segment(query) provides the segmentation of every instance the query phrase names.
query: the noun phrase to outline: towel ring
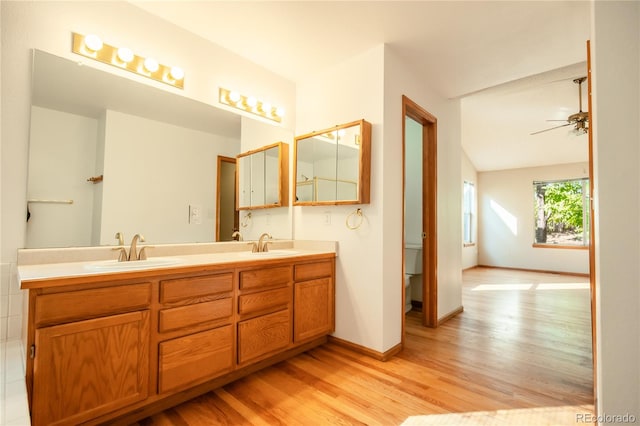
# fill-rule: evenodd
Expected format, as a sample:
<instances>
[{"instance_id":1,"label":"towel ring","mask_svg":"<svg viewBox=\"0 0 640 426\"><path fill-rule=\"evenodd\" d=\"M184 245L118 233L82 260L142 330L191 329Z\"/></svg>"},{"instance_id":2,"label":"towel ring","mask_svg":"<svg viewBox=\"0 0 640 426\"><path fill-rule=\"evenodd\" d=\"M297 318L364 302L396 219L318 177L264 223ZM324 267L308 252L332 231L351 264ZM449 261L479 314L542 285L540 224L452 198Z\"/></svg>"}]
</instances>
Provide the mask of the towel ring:
<instances>
[{"instance_id":1,"label":"towel ring","mask_svg":"<svg viewBox=\"0 0 640 426\"><path fill-rule=\"evenodd\" d=\"M252 213L250 212L248 212L243 218L241 222L241 225L244 229L245 228L251 223L252 217Z\"/></svg>"},{"instance_id":2,"label":"towel ring","mask_svg":"<svg viewBox=\"0 0 640 426\"><path fill-rule=\"evenodd\" d=\"M361 208L359 208L349 214L346 219L346 224L347 228L351 230L355 230L359 228L362 224L364 219L363 214ZM358 222L351 225L350 220L354 215L360 218L359 219L358 221L356 217L356 222Z\"/></svg>"}]
</instances>

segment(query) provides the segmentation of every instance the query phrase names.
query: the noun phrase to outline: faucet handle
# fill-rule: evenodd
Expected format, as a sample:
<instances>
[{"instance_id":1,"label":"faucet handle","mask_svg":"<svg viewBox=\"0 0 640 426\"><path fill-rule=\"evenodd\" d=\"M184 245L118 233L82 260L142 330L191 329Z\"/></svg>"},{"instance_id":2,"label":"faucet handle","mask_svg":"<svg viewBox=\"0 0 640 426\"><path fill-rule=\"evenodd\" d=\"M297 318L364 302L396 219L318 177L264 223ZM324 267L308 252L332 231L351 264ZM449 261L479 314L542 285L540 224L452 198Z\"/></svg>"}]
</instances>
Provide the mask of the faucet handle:
<instances>
[{"instance_id":1,"label":"faucet handle","mask_svg":"<svg viewBox=\"0 0 640 426\"><path fill-rule=\"evenodd\" d=\"M138 260L146 260L148 257L146 251L146 249L150 248L154 248L154 246L143 246L140 250L138 257Z\"/></svg>"},{"instance_id":2,"label":"faucet handle","mask_svg":"<svg viewBox=\"0 0 640 426\"><path fill-rule=\"evenodd\" d=\"M259 251L258 243L254 241L255 242L250 242L247 244L252 246L252 252L255 253Z\"/></svg>"},{"instance_id":3,"label":"faucet handle","mask_svg":"<svg viewBox=\"0 0 640 426\"><path fill-rule=\"evenodd\" d=\"M118 262L128 261L128 255L126 249L123 247L114 247L116 248L112 248L112 250L117 251L119 251L118 260Z\"/></svg>"}]
</instances>

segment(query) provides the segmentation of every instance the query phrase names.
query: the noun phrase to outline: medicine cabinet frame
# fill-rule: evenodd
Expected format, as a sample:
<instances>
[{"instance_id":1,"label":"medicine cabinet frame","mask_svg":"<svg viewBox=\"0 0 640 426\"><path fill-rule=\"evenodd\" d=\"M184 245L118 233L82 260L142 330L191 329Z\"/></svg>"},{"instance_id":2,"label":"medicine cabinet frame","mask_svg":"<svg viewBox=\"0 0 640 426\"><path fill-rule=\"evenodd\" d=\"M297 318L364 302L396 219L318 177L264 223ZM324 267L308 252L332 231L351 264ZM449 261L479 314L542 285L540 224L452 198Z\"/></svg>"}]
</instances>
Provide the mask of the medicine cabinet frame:
<instances>
[{"instance_id":1,"label":"medicine cabinet frame","mask_svg":"<svg viewBox=\"0 0 640 426\"><path fill-rule=\"evenodd\" d=\"M288 206L289 145L283 142L277 142L266 146L237 155L236 178L236 210L246 210L270 208Z\"/></svg>"},{"instance_id":2,"label":"medicine cabinet frame","mask_svg":"<svg viewBox=\"0 0 640 426\"><path fill-rule=\"evenodd\" d=\"M302 206L331 205L366 204L370 203L371 155L371 124L363 119L294 137L294 151L292 197L292 204ZM332 164L331 153L331 144L335 144L335 165ZM347 151L347 147L352 150L357 147L357 165L354 161L355 152ZM352 166L347 165L346 170L341 171L346 161L354 162ZM318 165L322 160L323 164L322 171L318 172ZM319 151L323 151L328 154L318 158ZM342 179L341 175L349 176Z\"/></svg>"}]
</instances>

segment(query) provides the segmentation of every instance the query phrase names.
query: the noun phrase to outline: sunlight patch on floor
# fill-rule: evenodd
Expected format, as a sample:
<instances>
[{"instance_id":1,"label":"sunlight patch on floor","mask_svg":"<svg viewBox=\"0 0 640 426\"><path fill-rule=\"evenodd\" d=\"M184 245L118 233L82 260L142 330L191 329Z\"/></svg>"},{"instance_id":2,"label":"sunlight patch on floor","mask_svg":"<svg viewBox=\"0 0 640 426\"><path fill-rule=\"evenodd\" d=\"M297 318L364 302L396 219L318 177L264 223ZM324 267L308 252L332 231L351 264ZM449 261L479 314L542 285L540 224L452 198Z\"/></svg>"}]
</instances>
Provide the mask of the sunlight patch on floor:
<instances>
[{"instance_id":1,"label":"sunlight patch on floor","mask_svg":"<svg viewBox=\"0 0 640 426\"><path fill-rule=\"evenodd\" d=\"M519 291L534 290L580 290L589 289L589 283L541 283L537 284L529 283L514 283L512 284L507 283L503 284L481 284L472 288L471 291L506 291L515 290Z\"/></svg>"},{"instance_id":2,"label":"sunlight patch on floor","mask_svg":"<svg viewBox=\"0 0 640 426\"><path fill-rule=\"evenodd\" d=\"M541 283L536 286L536 290L557 290L578 289L589 289L590 286L589 283Z\"/></svg>"},{"instance_id":3,"label":"sunlight patch on floor","mask_svg":"<svg viewBox=\"0 0 640 426\"><path fill-rule=\"evenodd\" d=\"M528 290L532 288L534 284L482 284L478 285L471 289L473 291L495 291L516 290Z\"/></svg>"},{"instance_id":4,"label":"sunlight patch on floor","mask_svg":"<svg viewBox=\"0 0 640 426\"><path fill-rule=\"evenodd\" d=\"M412 416L403 421L402 426L435 426L447 425L456 426L507 426L518 425L523 426L578 425L593 424L593 406L589 405L582 406L542 407L538 408L471 412L467 413L458 413Z\"/></svg>"}]
</instances>

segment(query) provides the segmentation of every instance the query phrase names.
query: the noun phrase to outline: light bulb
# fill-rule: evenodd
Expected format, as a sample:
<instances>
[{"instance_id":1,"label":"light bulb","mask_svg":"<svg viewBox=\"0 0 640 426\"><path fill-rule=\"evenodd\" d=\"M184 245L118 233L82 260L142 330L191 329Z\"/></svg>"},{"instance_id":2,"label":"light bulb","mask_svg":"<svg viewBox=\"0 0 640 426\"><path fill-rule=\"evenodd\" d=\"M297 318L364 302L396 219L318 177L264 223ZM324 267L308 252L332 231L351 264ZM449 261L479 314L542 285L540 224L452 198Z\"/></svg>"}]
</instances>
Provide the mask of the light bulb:
<instances>
[{"instance_id":1,"label":"light bulb","mask_svg":"<svg viewBox=\"0 0 640 426\"><path fill-rule=\"evenodd\" d=\"M234 103L236 103L239 101L241 97L239 93L237 92L233 91L229 93L229 100Z\"/></svg>"},{"instance_id":2,"label":"light bulb","mask_svg":"<svg viewBox=\"0 0 640 426\"><path fill-rule=\"evenodd\" d=\"M282 107L277 107L275 113L276 115L280 117L284 117L285 113L285 109Z\"/></svg>"},{"instance_id":3,"label":"light bulb","mask_svg":"<svg viewBox=\"0 0 640 426\"><path fill-rule=\"evenodd\" d=\"M125 47L119 47L117 51L117 55L120 60L125 63L129 63L133 60L134 56L133 52L129 48Z\"/></svg>"},{"instance_id":4,"label":"light bulb","mask_svg":"<svg viewBox=\"0 0 640 426\"><path fill-rule=\"evenodd\" d=\"M265 114L271 114L272 106L270 103L263 103L262 105L262 109Z\"/></svg>"},{"instance_id":5,"label":"light bulb","mask_svg":"<svg viewBox=\"0 0 640 426\"><path fill-rule=\"evenodd\" d=\"M247 98L247 105L252 108L254 108L257 104L257 100L255 97L251 96Z\"/></svg>"},{"instance_id":6,"label":"light bulb","mask_svg":"<svg viewBox=\"0 0 640 426\"><path fill-rule=\"evenodd\" d=\"M102 49L103 45L101 38L94 34L90 34L86 36L85 35L84 42L85 46L90 50L94 52L98 51L98 50Z\"/></svg>"},{"instance_id":7,"label":"light bulb","mask_svg":"<svg viewBox=\"0 0 640 426\"><path fill-rule=\"evenodd\" d=\"M175 80L182 80L184 77L184 71L179 67L175 66L171 68L170 72L170 76Z\"/></svg>"},{"instance_id":8,"label":"light bulb","mask_svg":"<svg viewBox=\"0 0 640 426\"><path fill-rule=\"evenodd\" d=\"M156 72L159 68L159 66L158 62L154 59L149 57L145 59L144 64L144 68L148 71L152 73Z\"/></svg>"}]
</instances>

